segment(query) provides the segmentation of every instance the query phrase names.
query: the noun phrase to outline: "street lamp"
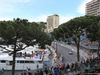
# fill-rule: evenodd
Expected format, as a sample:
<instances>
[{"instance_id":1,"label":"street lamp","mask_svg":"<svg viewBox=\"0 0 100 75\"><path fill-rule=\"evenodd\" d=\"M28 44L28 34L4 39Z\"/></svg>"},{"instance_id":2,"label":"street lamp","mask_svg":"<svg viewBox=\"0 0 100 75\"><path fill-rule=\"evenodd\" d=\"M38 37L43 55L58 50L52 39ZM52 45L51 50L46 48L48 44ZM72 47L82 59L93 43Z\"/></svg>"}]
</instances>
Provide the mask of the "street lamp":
<instances>
[{"instance_id":1,"label":"street lamp","mask_svg":"<svg viewBox=\"0 0 100 75\"><path fill-rule=\"evenodd\" d=\"M57 51L57 42L55 42L55 47Z\"/></svg>"},{"instance_id":2,"label":"street lamp","mask_svg":"<svg viewBox=\"0 0 100 75\"><path fill-rule=\"evenodd\" d=\"M57 49L57 41L56 43L56 51Z\"/></svg>"}]
</instances>

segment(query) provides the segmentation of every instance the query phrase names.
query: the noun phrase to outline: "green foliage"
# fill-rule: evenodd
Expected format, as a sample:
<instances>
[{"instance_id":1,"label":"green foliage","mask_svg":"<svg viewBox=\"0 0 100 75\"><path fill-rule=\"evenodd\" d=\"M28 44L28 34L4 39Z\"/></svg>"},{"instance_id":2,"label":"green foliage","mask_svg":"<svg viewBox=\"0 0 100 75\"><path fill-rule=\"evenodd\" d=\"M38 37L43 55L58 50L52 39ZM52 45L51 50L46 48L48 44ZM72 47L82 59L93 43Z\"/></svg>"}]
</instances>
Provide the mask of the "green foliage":
<instances>
[{"instance_id":1,"label":"green foliage","mask_svg":"<svg viewBox=\"0 0 100 75\"><path fill-rule=\"evenodd\" d=\"M88 16L88 20L92 23L89 23L86 31L87 31L87 36L91 41L95 41L100 40L100 25L99 20L100 22L100 16L86 15L87 18ZM89 18L90 18L90 19L89 20Z\"/></svg>"},{"instance_id":2,"label":"green foliage","mask_svg":"<svg viewBox=\"0 0 100 75\"><path fill-rule=\"evenodd\" d=\"M54 32L51 32L52 37L58 40L59 39L58 35L59 37L59 32L57 28L56 28L52 31Z\"/></svg>"},{"instance_id":3,"label":"green foliage","mask_svg":"<svg viewBox=\"0 0 100 75\"><path fill-rule=\"evenodd\" d=\"M77 45L80 40L80 37L85 30L87 26L87 19L86 21L85 17L77 17L73 19L72 19L69 21L61 25L62 27L63 32L63 36L61 37L70 38L72 38L75 42L76 40Z\"/></svg>"},{"instance_id":4,"label":"green foliage","mask_svg":"<svg viewBox=\"0 0 100 75\"><path fill-rule=\"evenodd\" d=\"M43 31L46 29L45 23L44 22L40 22L40 24L39 24Z\"/></svg>"},{"instance_id":5,"label":"green foliage","mask_svg":"<svg viewBox=\"0 0 100 75\"><path fill-rule=\"evenodd\" d=\"M0 37L2 37L3 43L3 44L8 45L13 44L11 45L15 44L15 41L17 41L17 45L19 43L23 43L27 45L28 46L32 45L32 46L37 43L40 43L42 45L44 46L45 44L49 44L52 42L50 40L52 39L47 35L46 34L44 31L45 27L43 23L38 24L34 22L28 22L28 20L27 19L23 19L17 18L18 19L13 19L13 21L0 21ZM33 41L36 39L36 42ZM47 42L43 42L43 40L45 41ZM41 43L42 42L42 44Z\"/></svg>"}]
</instances>

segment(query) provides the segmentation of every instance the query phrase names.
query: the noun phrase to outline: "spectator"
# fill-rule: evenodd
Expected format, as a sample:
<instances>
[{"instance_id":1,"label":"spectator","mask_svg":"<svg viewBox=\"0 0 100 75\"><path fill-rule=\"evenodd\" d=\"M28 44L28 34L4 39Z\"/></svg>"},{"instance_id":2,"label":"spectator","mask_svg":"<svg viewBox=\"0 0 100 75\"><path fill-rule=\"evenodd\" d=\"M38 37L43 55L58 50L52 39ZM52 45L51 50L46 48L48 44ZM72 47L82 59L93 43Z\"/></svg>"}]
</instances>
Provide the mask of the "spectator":
<instances>
[{"instance_id":1,"label":"spectator","mask_svg":"<svg viewBox=\"0 0 100 75\"><path fill-rule=\"evenodd\" d=\"M44 71L46 75L48 74L48 69L47 71L46 67Z\"/></svg>"},{"instance_id":2,"label":"spectator","mask_svg":"<svg viewBox=\"0 0 100 75\"><path fill-rule=\"evenodd\" d=\"M43 71L41 69L40 71L40 75L43 75Z\"/></svg>"},{"instance_id":3,"label":"spectator","mask_svg":"<svg viewBox=\"0 0 100 75\"><path fill-rule=\"evenodd\" d=\"M90 64L88 64L86 68L88 71L90 68Z\"/></svg>"},{"instance_id":4,"label":"spectator","mask_svg":"<svg viewBox=\"0 0 100 75\"><path fill-rule=\"evenodd\" d=\"M25 56L27 56L26 53L25 51Z\"/></svg>"},{"instance_id":5,"label":"spectator","mask_svg":"<svg viewBox=\"0 0 100 75\"><path fill-rule=\"evenodd\" d=\"M22 54L22 58L23 56L25 60L25 54Z\"/></svg>"},{"instance_id":6,"label":"spectator","mask_svg":"<svg viewBox=\"0 0 100 75\"><path fill-rule=\"evenodd\" d=\"M57 64L56 68L59 70L59 66Z\"/></svg>"},{"instance_id":7,"label":"spectator","mask_svg":"<svg viewBox=\"0 0 100 75\"><path fill-rule=\"evenodd\" d=\"M75 70L76 66L75 68L75 63L73 63L73 71L75 71Z\"/></svg>"},{"instance_id":8,"label":"spectator","mask_svg":"<svg viewBox=\"0 0 100 75\"><path fill-rule=\"evenodd\" d=\"M65 64L62 65L62 70L65 70Z\"/></svg>"},{"instance_id":9,"label":"spectator","mask_svg":"<svg viewBox=\"0 0 100 75\"><path fill-rule=\"evenodd\" d=\"M57 75L58 75L58 71L59 72L57 68L54 69L54 74Z\"/></svg>"},{"instance_id":10,"label":"spectator","mask_svg":"<svg viewBox=\"0 0 100 75\"><path fill-rule=\"evenodd\" d=\"M23 72L21 72L21 75L23 75Z\"/></svg>"},{"instance_id":11,"label":"spectator","mask_svg":"<svg viewBox=\"0 0 100 75\"><path fill-rule=\"evenodd\" d=\"M79 63L75 62L75 71L79 70L78 69L78 64Z\"/></svg>"},{"instance_id":12,"label":"spectator","mask_svg":"<svg viewBox=\"0 0 100 75\"><path fill-rule=\"evenodd\" d=\"M85 75L84 74L86 68L84 64L82 62L80 65L81 75Z\"/></svg>"},{"instance_id":13,"label":"spectator","mask_svg":"<svg viewBox=\"0 0 100 75\"><path fill-rule=\"evenodd\" d=\"M35 75L40 75L40 73L38 69L35 73Z\"/></svg>"},{"instance_id":14,"label":"spectator","mask_svg":"<svg viewBox=\"0 0 100 75\"><path fill-rule=\"evenodd\" d=\"M49 75L53 75L54 73L54 71L52 70L54 70L52 66L49 72Z\"/></svg>"},{"instance_id":15,"label":"spectator","mask_svg":"<svg viewBox=\"0 0 100 75\"><path fill-rule=\"evenodd\" d=\"M99 62L100 61L100 57L98 57Z\"/></svg>"},{"instance_id":16,"label":"spectator","mask_svg":"<svg viewBox=\"0 0 100 75\"><path fill-rule=\"evenodd\" d=\"M78 62L78 72L80 69L80 62Z\"/></svg>"},{"instance_id":17,"label":"spectator","mask_svg":"<svg viewBox=\"0 0 100 75\"><path fill-rule=\"evenodd\" d=\"M62 71L64 75L65 72L65 64L62 65Z\"/></svg>"},{"instance_id":18,"label":"spectator","mask_svg":"<svg viewBox=\"0 0 100 75\"><path fill-rule=\"evenodd\" d=\"M23 75L23 70L21 70L21 75Z\"/></svg>"},{"instance_id":19,"label":"spectator","mask_svg":"<svg viewBox=\"0 0 100 75\"><path fill-rule=\"evenodd\" d=\"M37 67L38 70L39 66L38 63L36 67Z\"/></svg>"},{"instance_id":20,"label":"spectator","mask_svg":"<svg viewBox=\"0 0 100 75\"><path fill-rule=\"evenodd\" d=\"M73 63L71 63L70 66L70 71L73 72Z\"/></svg>"},{"instance_id":21,"label":"spectator","mask_svg":"<svg viewBox=\"0 0 100 75\"><path fill-rule=\"evenodd\" d=\"M51 70L51 72L54 73L54 69L52 65Z\"/></svg>"},{"instance_id":22,"label":"spectator","mask_svg":"<svg viewBox=\"0 0 100 75\"><path fill-rule=\"evenodd\" d=\"M67 64L66 69L66 73L69 73L70 72L70 68L69 64Z\"/></svg>"}]
</instances>

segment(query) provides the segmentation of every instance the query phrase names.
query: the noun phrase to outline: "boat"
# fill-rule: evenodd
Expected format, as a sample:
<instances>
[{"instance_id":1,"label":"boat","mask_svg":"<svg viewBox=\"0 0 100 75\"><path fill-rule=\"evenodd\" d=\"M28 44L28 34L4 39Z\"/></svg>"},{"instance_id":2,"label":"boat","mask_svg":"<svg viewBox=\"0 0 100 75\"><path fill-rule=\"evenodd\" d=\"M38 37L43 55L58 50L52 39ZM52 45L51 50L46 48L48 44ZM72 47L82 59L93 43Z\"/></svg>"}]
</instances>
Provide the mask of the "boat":
<instances>
[{"instance_id":1,"label":"boat","mask_svg":"<svg viewBox=\"0 0 100 75\"><path fill-rule=\"evenodd\" d=\"M24 49L26 50L19 51L16 53L15 66L15 70L26 70L28 68L32 70L38 69L37 68L37 64L38 66L38 68L43 68L43 50L42 49L38 49L33 47L29 47L29 48ZM0 54L0 70L4 69L5 70L12 70L13 55L9 55L9 53L3 52Z\"/></svg>"}]
</instances>

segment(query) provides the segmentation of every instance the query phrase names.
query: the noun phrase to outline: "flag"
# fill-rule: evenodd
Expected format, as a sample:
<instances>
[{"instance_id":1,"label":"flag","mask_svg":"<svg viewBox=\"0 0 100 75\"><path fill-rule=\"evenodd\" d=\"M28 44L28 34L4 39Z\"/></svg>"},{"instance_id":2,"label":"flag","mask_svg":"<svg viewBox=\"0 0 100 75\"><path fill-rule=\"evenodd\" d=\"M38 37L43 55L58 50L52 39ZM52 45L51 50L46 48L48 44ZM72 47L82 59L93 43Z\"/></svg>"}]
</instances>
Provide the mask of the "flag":
<instances>
[{"instance_id":1,"label":"flag","mask_svg":"<svg viewBox=\"0 0 100 75\"><path fill-rule=\"evenodd\" d=\"M59 55L59 52L57 52L57 55Z\"/></svg>"},{"instance_id":2,"label":"flag","mask_svg":"<svg viewBox=\"0 0 100 75\"><path fill-rule=\"evenodd\" d=\"M87 50L87 54L89 54L89 52Z\"/></svg>"},{"instance_id":3,"label":"flag","mask_svg":"<svg viewBox=\"0 0 100 75\"><path fill-rule=\"evenodd\" d=\"M91 56L92 58L92 54L90 54Z\"/></svg>"},{"instance_id":4,"label":"flag","mask_svg":"<svg viewBox=\"0 0 100 75\"><path fill-rule=\"evenodd\" d=\"M83 54L84 56L84 51Z\"/></svg>"},{"instance_id":5,"label":"flag","mask_svg":"<svg viewBox=\"0 0 100 75\"><path fill-rule=\"evenodd\" d=\"M35 55L32 54L31 56L33 57Z\"/></svg>"},{"instance_id":6,"label":"flag","mask_svg":"<svg viewBox=\"0 0 100 75\"><path fill-rule=\"evenodd\" d=\"M45 52L45 50L42 51Z\"/></svg>"},{"instance_id":7,"label":"flag","mask_svg":"<svg viewBox=\"0 0 100 75\"><path fill-rule=\"evenodd\" d=\"M55 48L53 46L50 47Z\"/></svg>"},{"instance_id":8,"label":"flag","mask_svg":"<svg viewBox=\"0 0 100 75\"><path fill-rule=\"evenodd\" d=\"M59 66L60 66L64 63L60 63Z\"/></svg>"},{"instance_id":9,"label":"flag","mask_svg":"<svg viewBox=\"0 0 100 75\"><path fill-rule=\"evenodd\" d=\"M55 50L55 52L56 54L57 50Z\"/></svg>"}]
</instances>

